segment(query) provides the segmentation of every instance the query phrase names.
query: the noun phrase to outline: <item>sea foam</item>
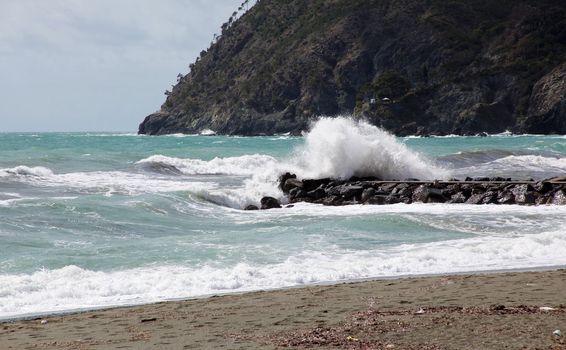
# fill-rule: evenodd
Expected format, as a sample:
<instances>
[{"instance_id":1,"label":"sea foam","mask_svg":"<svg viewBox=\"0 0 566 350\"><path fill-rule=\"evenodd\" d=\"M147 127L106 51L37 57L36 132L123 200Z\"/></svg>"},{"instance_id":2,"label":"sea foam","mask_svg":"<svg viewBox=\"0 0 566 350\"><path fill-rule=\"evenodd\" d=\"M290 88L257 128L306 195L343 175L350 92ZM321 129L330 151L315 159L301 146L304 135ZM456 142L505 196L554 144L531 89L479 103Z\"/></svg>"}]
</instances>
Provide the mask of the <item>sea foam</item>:
<instances>
[{"instance_id":1,"label":"sea foam","mask_svg":"<svg viewBox=\"0 0 566 350\"><path fill-rule=\"evenodd\" d=\"M463 272L565 265L566 237L562 231L551 231L514 237L480 236L462 240L415 244L406 244L394 247L361 251L336 250L331 252L319 251L304 251L279 262L260 265L244 262L222 267L210 265L196 266L166 265L104 272L85 269L77 266L68 266L56 269L44 269L28 274L0 275L0 317L117 305L128 305L214 294L278 288L308 284L374 277Z\"/></svg>"},{"instance_id":2,"label":"sea foam","mask_svg":"<svg viewBox=\"0 0 566 350\"><path fill-rule=\"evenodd\" d=\"M435 165L431 161L409 149L391 134L363 120L359 121L346 117L328 118L324 117L318 120L313 124L311 129L305 136L305 144L295 151L295 156L290 163L294 165L297 173L304 178L322 178L327 177L347 179L353 176L374 176L384 179L403 179L408 178L431 179L440 179L448 177L447 171Z\"/></svg>"}]
</instances>

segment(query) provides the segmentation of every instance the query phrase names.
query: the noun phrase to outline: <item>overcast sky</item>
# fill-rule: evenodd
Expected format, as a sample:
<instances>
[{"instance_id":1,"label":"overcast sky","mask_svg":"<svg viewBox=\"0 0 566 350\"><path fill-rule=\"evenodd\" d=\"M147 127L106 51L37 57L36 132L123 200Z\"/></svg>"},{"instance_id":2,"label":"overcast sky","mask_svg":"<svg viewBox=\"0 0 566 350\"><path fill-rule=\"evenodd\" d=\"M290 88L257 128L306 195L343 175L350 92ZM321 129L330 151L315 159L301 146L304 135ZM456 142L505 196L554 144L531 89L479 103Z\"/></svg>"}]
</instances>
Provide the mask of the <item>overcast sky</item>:
<instances>
[{"instance_id":1,"label":"overcast sky","mask_svg":"<svg viewBox=\"0 0 566 350\"><path fill-rule=\"evenodd\" d=\"M165 98L164 93L175 81L178 73L187 73L188 66L209 43L222 24L240 4L242 0L0 0L0 132L13 131L135 131L145 116L159 109Z\"/></svg>"}]
</instances>

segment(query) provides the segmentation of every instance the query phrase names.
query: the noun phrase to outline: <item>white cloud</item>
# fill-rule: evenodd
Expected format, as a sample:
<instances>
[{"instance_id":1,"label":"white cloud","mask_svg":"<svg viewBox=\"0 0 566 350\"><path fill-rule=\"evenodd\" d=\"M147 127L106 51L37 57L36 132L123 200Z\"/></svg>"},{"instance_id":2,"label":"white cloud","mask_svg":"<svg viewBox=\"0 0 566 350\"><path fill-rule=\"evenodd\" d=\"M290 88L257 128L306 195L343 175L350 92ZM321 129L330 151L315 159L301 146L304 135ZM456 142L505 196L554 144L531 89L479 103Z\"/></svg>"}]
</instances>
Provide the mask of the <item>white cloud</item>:
<instances>
[{"instance_id":1,"label":"white cloud","mask_svg":"<svg viewBox=\"0 0 566 350\"><path fill-rule=\"evenodd\" d=\"M158 109L164 99L163 92L181 71L185 73L200 51L208 46L215 32L219 32L220 26L240 4L237 0L0 0L0 95L10 102L0 106L1 131L45 128L54 129L97 129L92 120L100 121L107 130L114 125L133 130L146 114ZM106 117L115 110L121 110L120 116ZM28 101L45 101L36 106Z\"/></svg>"}]
</instances>

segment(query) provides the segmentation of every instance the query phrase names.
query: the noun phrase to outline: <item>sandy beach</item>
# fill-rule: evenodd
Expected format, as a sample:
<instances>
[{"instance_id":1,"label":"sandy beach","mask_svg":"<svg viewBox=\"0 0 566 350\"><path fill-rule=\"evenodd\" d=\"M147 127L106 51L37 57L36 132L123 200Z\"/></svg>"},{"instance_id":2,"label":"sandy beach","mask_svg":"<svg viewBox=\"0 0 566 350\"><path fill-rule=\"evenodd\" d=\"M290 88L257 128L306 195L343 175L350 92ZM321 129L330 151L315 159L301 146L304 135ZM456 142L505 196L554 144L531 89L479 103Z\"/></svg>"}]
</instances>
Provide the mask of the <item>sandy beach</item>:
<instances>
[{"instance_id":1,"label":"sandy beach","mask_svg":"<svg viewBox=\"0 0 566 350\"><path fill-rule=\"evenodd\" d=\"M512 272L470 275L457 275L379 280L249 293L93 311L0 323L0 349L277 349L281 348L346 349L566 349L566 269L551 271L529 272ZM552 334L559 329L563 335Z\"/></svg>"}]
</instances>

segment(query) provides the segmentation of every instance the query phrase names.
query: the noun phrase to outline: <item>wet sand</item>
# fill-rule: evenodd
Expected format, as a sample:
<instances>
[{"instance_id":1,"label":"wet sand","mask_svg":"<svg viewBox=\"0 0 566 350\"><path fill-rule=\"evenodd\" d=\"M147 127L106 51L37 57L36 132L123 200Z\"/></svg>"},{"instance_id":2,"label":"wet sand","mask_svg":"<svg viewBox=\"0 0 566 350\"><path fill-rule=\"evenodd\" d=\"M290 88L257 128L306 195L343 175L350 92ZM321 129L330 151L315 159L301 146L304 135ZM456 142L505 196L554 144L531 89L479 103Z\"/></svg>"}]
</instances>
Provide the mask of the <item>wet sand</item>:
<instances>
[{"instance_id":1,"label":"wet sand","mask_svg":"<svg viewBox=\"0 0 566 350\"><path fill-rule=\"evenodd\" d=\"M102 310L0 323L0 349L275 349L290 348L333 349L566 349L566 270L534 272L514 272L472 275L455 275L368 281L243 294ZM562 336L553 335L554 330L561 330Z\"/></svg>"}]
</instances>

